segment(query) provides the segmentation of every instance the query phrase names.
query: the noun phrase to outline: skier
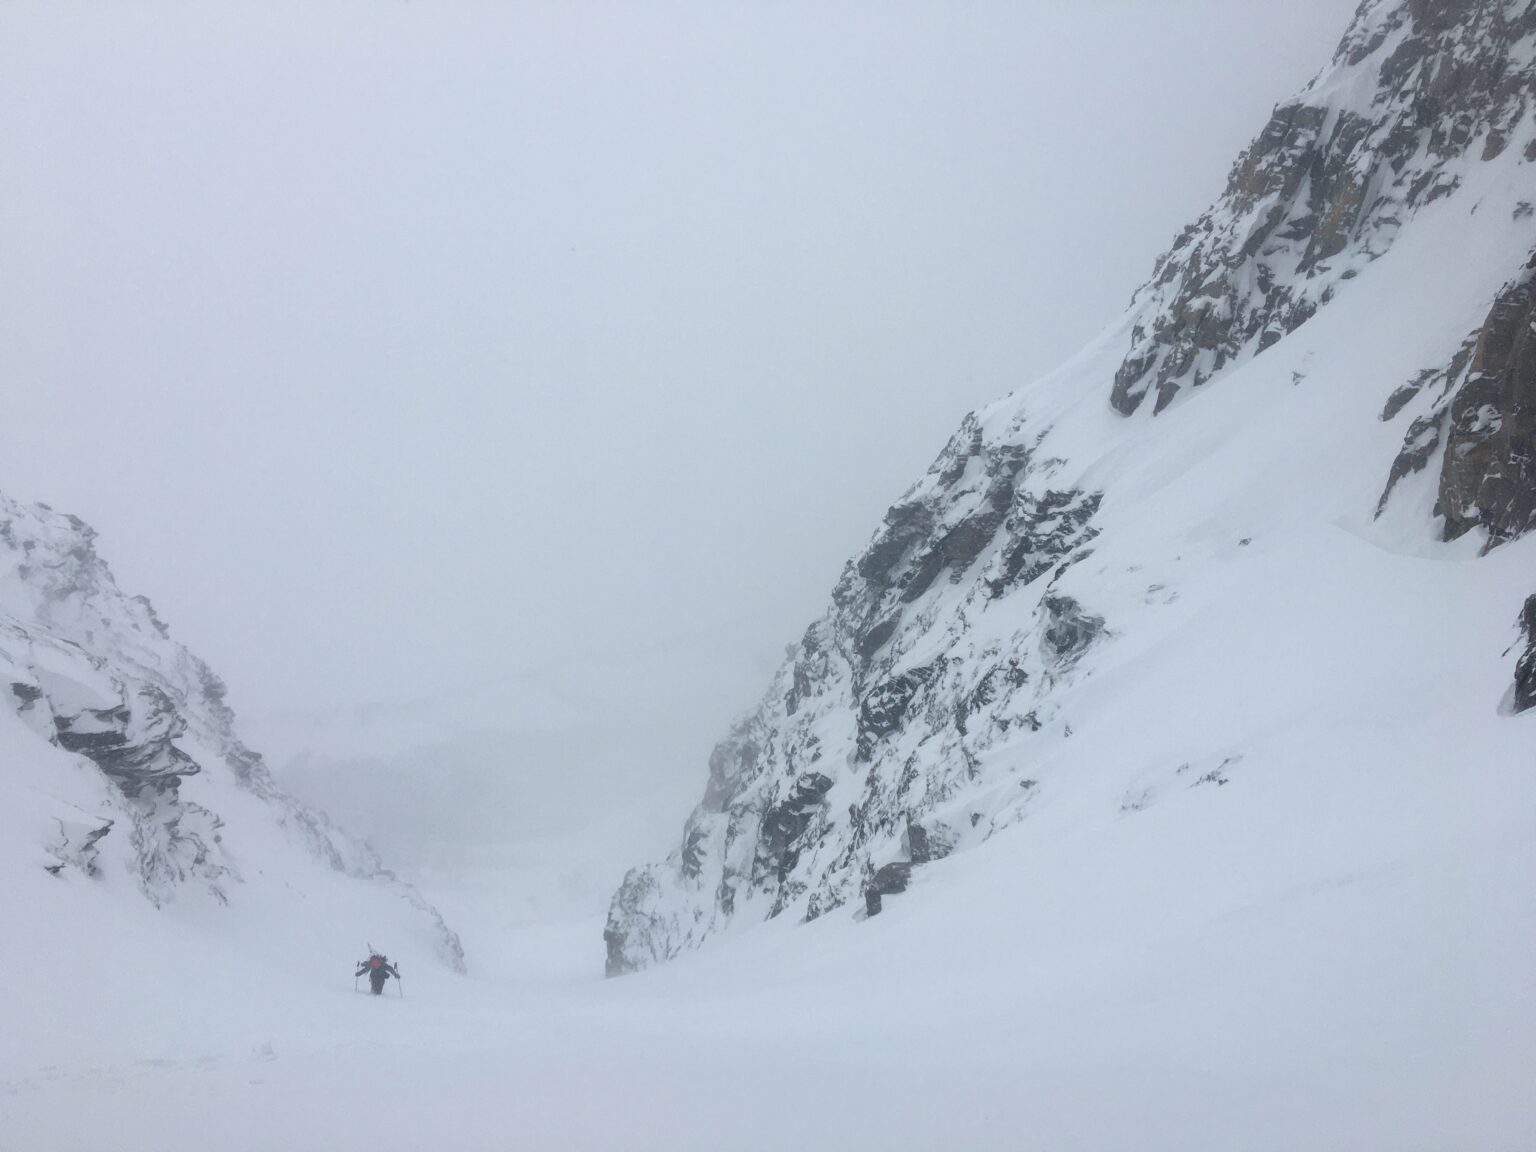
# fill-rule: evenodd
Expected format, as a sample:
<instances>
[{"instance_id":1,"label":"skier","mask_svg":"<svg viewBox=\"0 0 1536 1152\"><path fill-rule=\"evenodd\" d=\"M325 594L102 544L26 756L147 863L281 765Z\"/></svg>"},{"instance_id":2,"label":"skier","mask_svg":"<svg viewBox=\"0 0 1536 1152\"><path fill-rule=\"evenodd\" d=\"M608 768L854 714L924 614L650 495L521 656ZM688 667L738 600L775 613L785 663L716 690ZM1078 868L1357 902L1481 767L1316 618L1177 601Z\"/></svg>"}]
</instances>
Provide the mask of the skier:
<instances>
[{"instance_id":1,"label":"skier","mask_svg":"<svg viewBox=\"0 0 1536 1152\"><path fill-rule=\"evenodd\" d=\"M387 957L377 952L372 952L368 958L360 962L355 975L360 976L366 972L369 976L372 993L380 996L388 978L392 976L398 979L400 975L397 967L390 964Z\"/></svg>"}]
</instances>

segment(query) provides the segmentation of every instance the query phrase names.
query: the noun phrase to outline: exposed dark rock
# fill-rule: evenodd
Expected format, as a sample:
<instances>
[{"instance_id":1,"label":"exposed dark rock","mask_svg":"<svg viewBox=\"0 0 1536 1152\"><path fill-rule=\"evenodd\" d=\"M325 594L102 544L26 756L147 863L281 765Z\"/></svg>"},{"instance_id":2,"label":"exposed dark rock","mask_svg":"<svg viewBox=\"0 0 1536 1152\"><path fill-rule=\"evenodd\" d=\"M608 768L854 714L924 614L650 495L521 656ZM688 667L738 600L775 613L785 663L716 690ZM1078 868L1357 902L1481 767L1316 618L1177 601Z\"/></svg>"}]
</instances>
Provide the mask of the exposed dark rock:
<instances>
[{"instance_id":1,"label":"exposed dark rock","mask_svg":"<svg viewBox=\"0 0 1536 1152\"><path fill-rule=\"evenodd\" d=\"M796 864L799 854L798 842L810 825L833 781L822 773L812 772L798 777L784 800L770 808L763 816L757 860L760 875L771 875L781 884Z\"/></svg>"},{"instance_id":2,"label":"exposed dark rock","mask_svg":"<svg viewBox=\"0 0 1536 1152\"><path fill-rule=\"evenodd\" d=\"M1441 447L1446 414L1440 409L1413 420L1405 436L1404 443L1391 467L1385 487L1377 505L1376 513L1378 517L1385 511L1391 495L1398 483L1407 476L1423 470Z\"/></svg>"},{"instance_id":3,"label":"exposed dark rock","mask_svg":"<svg viewBox=\"0 0 1536 1152\"><path fill-rule=\"evenodd\" d=\"M981 712L996 699L1001 692L1016 690L1029 682L1029 675L1016 657L1010 657L1006 662L992 666L984 672L970 692L964 696L956 710L955 721L956 728L962 735L967 733L969 718Z\"/></svg>"},{"instance_id":4,"label":"exposed dark rock","mask_svg":"<svg viewBox=\"0 0 1536 1152\"><path fill-rule=\"evenodd\" d=\"M886 513L884 531L857 561L857 573L869 584L877 588L888 588L894 586L893 573L912 550L921 545L929 536L933 527L932 511L925 505L919 504L895 505Z\"/></svg>"},{"instance_id":5,"label":"exposed dark rock","mask_svg":"<svg viewBox=\"0 0 1536 1152\"><path fill-rule=\"evenodd\" d=\"M995 540L1015 501L1017 480L1028 459L1027 453L1011 445L987 455L978 443L975 454L984 460L985 472L990 482L980 510L960 520L940 534L934 544L922 554L904 584L902 599L907 603L916 600L930 587L940 572L949 570L951 582L958 580Z\"/></svg>"},{"instance_id":6,"label":"exposed dark rock","mask_svg":"<svg viewBox=\"0 0 1536 1152\"><path fill-rule=\"evenodd\" d=\"M1067 596L1048 595L1041 603L1049 619L1043 642L1058 667L1075 660L1097 639L1105 633L1105 624L1102 618L1084 611L1077 601Z\"/></svg>"},{"instance_id":7,"label":"exposed dark rock","mask_svg":"<svg viewBox=\"0 0 1536 1152\"><path fill-rule=\"evenodd\" d=\"M947 569L952 573L951 579L957 579L992 542L1004 520L1004 511L990 506L987 512L963 520L945 533L923 557L921 570L916 569L903 592L903 600L911 602L926 592L938 574Z\"/></svg>"},{"instance_id":8,"label":"exposed dark rock","mask_svg":"<svg viewBox=\"0 0 1536 1152\"><path fill-rule=\"evenodd\" d=\"M876 741L902 727L913 701L924 688L943 672L943 665L941 661L935 664L924 666L890 678L880 683L868 692L859 707L857 748L860 759L867 760Z\"/></svg>"},{"instance_id":9,"label":"exposed dark rock","mask_svg":"<svg viewBox=\"0 0 1536 1152\"><path fill-rule=\"evenodd\" d=\"M1048 490L1038 498L1023 496L1015 514L1007 521L1008 540L1004 547L999 571L988 583L989 594L994 600L1016 587L1026 585L1052 569L1060 561L1094 538L1097 533L1090 523L1100 507L1102 494L1093 492Z\"/></svg>"},{"instance_id":10,"label":"exposed dark rock","mask_svg":"<svg viewBox=\"0 0 1536 1152\"><path fill-rule=\"evenodd\" d=\"M863 662L867 664L891 639L902 621L900 615L892 615L867 629L858 639L855 650Z\"/></svg>"},{"instance_id":11,"label":"exposed dark rock","mask_svg":"<svg viewBox=\"0 0 1536 1152\"><path fill-rule=\"evenodd\" d=\"M1343 66L1370 67L1369 59L1408 23L1413 27L1377 68L1375 98L1366 111L1329 113L1326 87L1306 90L1298 100L1282 106L1235 166L1221 201L1180 235L1135 299L1142 309L1111 392L1112 406L1128 415L1155 393L1155 412L1244 355L1265 350L1305 322L1362 263L1385 253L1401 226L1417 209L1454 191L1459 179L1444 164L1464 154L1486 132L1482 157L1495 159L1530 113L1536 86L1529 68L1510 67L1514 45L1536 33L1536 5L1511 8L1498 0L1467 0L1395 6L1366 0L1320 84Z\"/></svg>"},{"instance_id":12,"label":"exposed dark rock","mask_svg":"<svg viewBox=\"0 0 1536 1152\"><path fill-rule=\"evenodd\" d=\"M1525 602L1521 615L1520 624L1526 643L1526 649L1517 662L1514 678L1514 691L1513 706L1515 712L1521 712L1536 706L1536 595L1532 595Z\"/></svg>"},{"instance_id":13,"label":"exposed dark rock","mask_svg":"<svg viewBox=\"0 0 1536 1152\"><path fill-rule=\"evenodd\" d=\"M1488 533L1488 548L1519 536L1536 525L1536 255L1534 251L1524 273L1500 293L1479 333L1467 372L1448 409L1449 423L1436 511L1445 518L1444 537L1452 540L1479 526Z\"/></svg>"},{"instance_id":14,"label":"exposed dark rock","mask_svg":"<svg viewBox=\"0 0 1536 1152\"><path fill-rule=\"evenodd\" d=\"M145 685L131 698L111 709L88 710L72 716L55 713L56 740L62 748L87 756L132 799L146 787L159 789L176 788L179 778L200 772L200 766L173 742L186 731L187 723L165 691Z\"/></svg>"},{"instance_id":15,"label":"exposed dark rock","mask_svg":"<svg viewBox=\"0 0 1536 1152\"><path fill-rule=\"evenodd\" d=\"M898 894L905 891L909 884L912 871L911 863L895 862L885 865L876 871L870 886L884 895Z\"/></svg>"},{"instance_id":16,"label":"exposed dark rock","mask_svg":"<svg viewBox=\"0 0 1536 1152\"><path fill-rule=\"evenodd\" d=\"M73 731L70 726L72 722L77 722L80 718L55 717L57 743L68 751L77 752L96 758L106 759L107 754L122 750L127 743L127 738L121 729L100 727L90 731ZM89 718L98 725L111 719L126 725L128 718L127 710L117 711L96 711L89 713Z\"/></svg>"},{"instance_id":17,"label":"exposed dark rock","mask_svg":"<svg viewBox=\"0 0 1536 1152\"><path fill-rule=\"evenodd\" d=\"M1388 399L1379 418L1383 422L1389 422L1398 415L1407 404L1417 397L1426 385L1437 376L1433 370L1425 370L1409 382L1396 389Z\"/></svg>"},{"instance_id":18,"label":"exposed dark rock","mask_svg":"<svg viewBox=\"0 0 1536 1152\"><path fill-rule=\"evenodd\" d=\"M905 891L910 881L912 865L903 861L885 865L876 871L865 889L866 913L871 916L879 914L882 909L882 896L897 894Z\"/></svg>"},{"instance_id":19,"label":"exposed dark rock","mask_svg":"<svg viewBox=\"0 0 1536 1152\"><path fill-rule=\"evenodd\" d=\"M1480 526L1487 534L1486 549L1515 538L1536 526L1536 255L1534 251L1523 272L1500 291L1480 329L1471 334L1444 368L1423 373L1411 384L1415 395L1426 391L1434 397L1433 406L1410 425L1377 507L1379 517L1399 480L1440 459L1440 475L1435 512L1443 518L1442 538L1453 540Z\"/></svg>"},{"instance_id":20,"label":"exposed dark rock","mask_svg":"<svg viewBox=\"0 0 1536 1152\"><path fill-rule=\"evenodd\" d=\"M929 470L930 486L888 510L882 529L833 594L836 604L897 607L917 601L946 570L953 583L992 546L1015 501L1017 482L1029 463L1028 449L1012 444L987 445L974 418L968 418ZM889 614L879 614L879 623L869 625L860 650L868 659L888 640ZM887 592L899 594L887 605Z\"/></svg>"},{"instance_id":21,"label":"exposed dark rock","mask_svg":"<svg viewBox=\"0 0 1536 1152\"><path fill-rule=\"evenodd\" d=\"M928 827L918 823L909 823L906 832L909 860L915 866L933 862L949 855L954 849L957 838L952 831L939 824Z\"/></svg>"}]
</instances>

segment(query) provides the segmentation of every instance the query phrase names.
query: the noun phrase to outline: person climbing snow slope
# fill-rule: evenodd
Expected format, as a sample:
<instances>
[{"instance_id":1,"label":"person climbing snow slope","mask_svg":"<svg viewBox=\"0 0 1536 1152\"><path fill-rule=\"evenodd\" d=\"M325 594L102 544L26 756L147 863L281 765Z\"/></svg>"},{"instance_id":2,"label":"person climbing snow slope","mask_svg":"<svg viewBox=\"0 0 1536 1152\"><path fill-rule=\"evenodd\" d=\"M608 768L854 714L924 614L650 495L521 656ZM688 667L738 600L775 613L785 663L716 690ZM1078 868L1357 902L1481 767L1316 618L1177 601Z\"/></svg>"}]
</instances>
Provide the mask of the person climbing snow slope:
<instances>
[{"instance_id":1,"label":"person climbing snow slope","mask_svg":"<svg viewBox=\"0 0 1536 1152\"><path fill-rule=\"evenodd\" d=\"M400 975L397 966L391 965L386 956L373 951L368 958L360 962L355 975L360 976L366 972L369 976L371 989L374 995L381 994L388 978L392 976L398 979Z\"/></svg>"}]
</instances>

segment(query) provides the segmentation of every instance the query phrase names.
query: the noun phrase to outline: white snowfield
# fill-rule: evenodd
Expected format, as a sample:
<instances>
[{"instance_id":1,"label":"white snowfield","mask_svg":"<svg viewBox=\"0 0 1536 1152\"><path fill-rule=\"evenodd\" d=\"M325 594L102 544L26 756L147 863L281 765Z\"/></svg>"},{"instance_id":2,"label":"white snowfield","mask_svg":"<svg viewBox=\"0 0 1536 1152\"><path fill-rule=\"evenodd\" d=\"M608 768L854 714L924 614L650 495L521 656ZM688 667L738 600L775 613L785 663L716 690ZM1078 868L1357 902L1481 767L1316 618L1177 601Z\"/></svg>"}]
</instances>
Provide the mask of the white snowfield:
<instances>
[{"instance_id":1,"label":"white snowfield","mask_svg":"<svg viewBox=\"0 0 1536 1152\"><path fill-rule=\"evenodd\" d=\"M1468 160L1458 190L1428 205L1313 318L1268 350L1183 393L1155 419L1112 412L1107 393L1125 346L1119 326L1061 370L979 416L1048 426L1063 483L1106 492L1091 553L1060 576L1060 588L1108 622L1092 661L1053 694L1055 722L992 754L1017 757L1039 792L1011 828L913 872L913 885L865 920L845 904L810 922L737 920L701 948L619 980L603 980L602 914L532 926L498 919L484 890L425 887L466 941L467 976L438 956L429 924L390 890L315 864L258 797L188 776L184 795L217 787L231 879L216 896L193 884L156 907L143 897L116 832L100 840L98 875L69 866L52 875L41 829L73 806L84 825L112 810L96 767L41 740L22 714L0 706L0 1152L404 1152L512 1149L735 1152L978 1150L1060 1152L1529 1152L1536 1139L1536 712L1508 713L1518 611L1536 587L1536 534L1480 554L1482 534L1436 543L1434 468L1403 480L1380 518L1372 516L1405 429L1429 398L1383 422L1385 399L1422 370L1445 365L1536 242L1536 165L1523 159L1527 133L1494 161ZM379 999L353 989L352 968L369 938L399 962L405 981Z\"/></svg>"}]
</instances>

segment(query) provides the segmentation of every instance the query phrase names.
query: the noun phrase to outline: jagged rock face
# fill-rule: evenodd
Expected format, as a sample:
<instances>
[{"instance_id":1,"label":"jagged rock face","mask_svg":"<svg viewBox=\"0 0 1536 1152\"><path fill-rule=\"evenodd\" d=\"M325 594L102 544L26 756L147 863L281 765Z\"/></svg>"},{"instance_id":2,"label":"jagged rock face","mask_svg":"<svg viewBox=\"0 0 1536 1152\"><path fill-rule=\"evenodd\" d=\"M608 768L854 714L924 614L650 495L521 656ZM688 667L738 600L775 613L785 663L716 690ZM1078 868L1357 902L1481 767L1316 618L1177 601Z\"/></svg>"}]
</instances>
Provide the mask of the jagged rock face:
<instances>
[{"instance_id":1,"label":"jagged rock face","mask_svg":"<svg viewBox=\"0 0 1536 1152\"><path fill-rule=\"evenodd\" d=\"M258 755L243 745L235 734L225 686L206 664L173 640L146 598L124 596L95 547L95 533L80 520L39 505L25 506L0 496L0 699L39 739L90 761L101 774L104 812L86 812L61 804L52 829L37 829L50 873L98 876L100 847L107 837L127 837L136 882L155 905L173 900L189 884L225 903L243 877L224 841L224 821L215 811L184 796L184 780L213 772L266 804L271 819L305 850L335 870L383 884L417 908L435 925L443 959L462 969L463 953L456 936L419 894L385 870L373 852L282 792Z\"/></svg>"},{"instance_id":2,"label":"jagged rock face","mask_svg":"<svg viewBox=\"0 0 1536 1152\"><path fill-rule=\"evenodd\" d=\"M1536 6L1502 0L1365 0L1331 63L1296 99L1277 108L1270 122L1234 167L1222 199L1180 235L1133 301L1131 346L1115 378L1110 402L1128 415L1153 394L1159 412L1186 388L1197 387L1243 356L1263 351L1312 317L1347 280L1384 253L1416 210L1455 189L1458 181L1449 164L1479 145L1483 159L1501 154L1536 100L1529 40L1536 35Z\"/></svg>"},{"instance_id":3,"label":"jagged rock face","mask_svg":"<svg viewBox=\"0 0 1536 1152\"><path fill-rule=\"evenodd\" d=\"M1043 697L1105 633L1104 621L1071 598L1051 591L1056 576L1088 553L1100 494L1054 487L1055 462L1016 442L1016 427L991 440L971 417L946 447L924 479L888 512L881 531L841 575L829 614L809 629L760 706L713 753L705 799L691 817L674 860L631 871L615 899L607 930L608 972L615 975L675 954L739 916L774 917L793 907L810 919L853 901L878 912L880 896L902 890L912 865L930 861L1011 821L1030 798L1013 766L989 763L986 756L1008 732L1041 725L1051 709ZM1032 605L1006 639L979 646L967 641L967 621L1004 600Z\"/></svg>"},{"instance_id":4,"label":"jagged rock face","mask_svg":"<svg viewBox=\"0 0 1536 1152\"><path fill-rule=\"evenodd\" d=\"M713 753L705 799L687 820L681 845L666 861L631 870L613 899L605 932L608 973L619 974L668 958L737 922L791 913L809 921L848 904L859 917L876 914L928 864L1018 822L1044 791L1027 769L1033 739L1059 747L1074 734L1063 707L1117 637L1112 606L1077 562L1120 545L1104 525L1118 490L1088 477L1115 473L1109 441L1155 438L1169 421L1111 427L1114 418L1046 390L1039 415L1011 397L968 418L920 482L890 509L867 548L845 568L826 615L808 630L760 704ZM1281 110L1237 164L1223 199L1182 235L1131 304L1129 355L1121 356L1114 331L1083 360L1114 379L1111 408L1129 416L1154 391L1161 410L1179 393L1286 337L1327 304L1337 288L1380 258L1418 208L1456 191L1474 165L1513 169L1536 144L1528 116L1536 86L1536 4L1366 2L1327 71ZM1449 536L1474 519L1494 541L1528 530L1536 481L1530 470L1531 291L1529 270L1498 297L1487 324L1443 370L1426 372L1390 397L1383 418L1394 419L1435 392L1443 407L1414 420L1392 481L1428 465L1448 445L1441 493ZM1222 784L1242 753L1227 752L1188 785ZM1179 595L1157 581L1138 589L1143 604L1170 605ZM1536 693L1536 654L1521 661L1521 701ZM1148 794L1134 790L1121 811L1140 811ZM1074 370L1051 384L1084 384Z\"/></svg>"},{"instance_id":5,"label":"jagged rock face","mask_svg":"<svg viewBox=\"0 0 1536 1152\"><path fill-rule=\"evenodd\" d=\"M1536 255L1534 251L1523 275L1501 294L1476 338L1469 364L1447 410L1448 428L1436 511L1445 518L1444 537L1452 540L1479 526L1488 532L1488 547L1523 534L1536 524Z\"/></svg>"},{"instance_id":6,"label":"jagged rock face","mask_svg":"<svg viewBox=\"0 0 1536 1152\"><path fill-rule=\"evenodd\" d=\"M1520 624L1527 648L1518 661L1515 669L1513 707L1515 712L1522 712L1536 706L1536 594L1526 600L1522 610Z\"/></svg>"},{"instance_id":7,"label":"jagged rock face","mask_svg":"<svg viewBox=\"0 0 1536 1152\"><path fill-rule=\"evenodd\" d=\"M1440 460L1436 514L1442 518L1442 539L1454 540L1479 527L1485 532L1485 552L1536 527L1536 252L1532 252L1523 270L1500 292L1481 327L1469 336L1445 367L1424 372L1392 394L1382 419L1391 419L1422 394L1430 399L1430 407L1411 422L1376 512L1383 512L1398 482Z\"/></svg>"},{"instance_id":8,"label":"jagged rock face","mask_svg":"<svg viewBox=\"0 0 1536 1152\"><path fill-rule=\"evenodd\" d=\"M203 664L173 642L145 599L122 597L94 546L95 532L76 518L56 515L43 506L28 508L0 499L0 673L8 683L14 709L43 739L91 759L117 787L126 820L91 822L83 835L61 820L61 838L54 855L92 874L97 843L120 821L132 841L141 889L156 904L169 898L179 882L197 881L221 901L235 871L219 847L219 819L202 807L179 800L179 781L201 767L176 741L188 734L189 718L207 711L200 696L204 683L218 683ZM202 724L213 741L223 735L214 724Z\"/></svg>"}]
</instances>

